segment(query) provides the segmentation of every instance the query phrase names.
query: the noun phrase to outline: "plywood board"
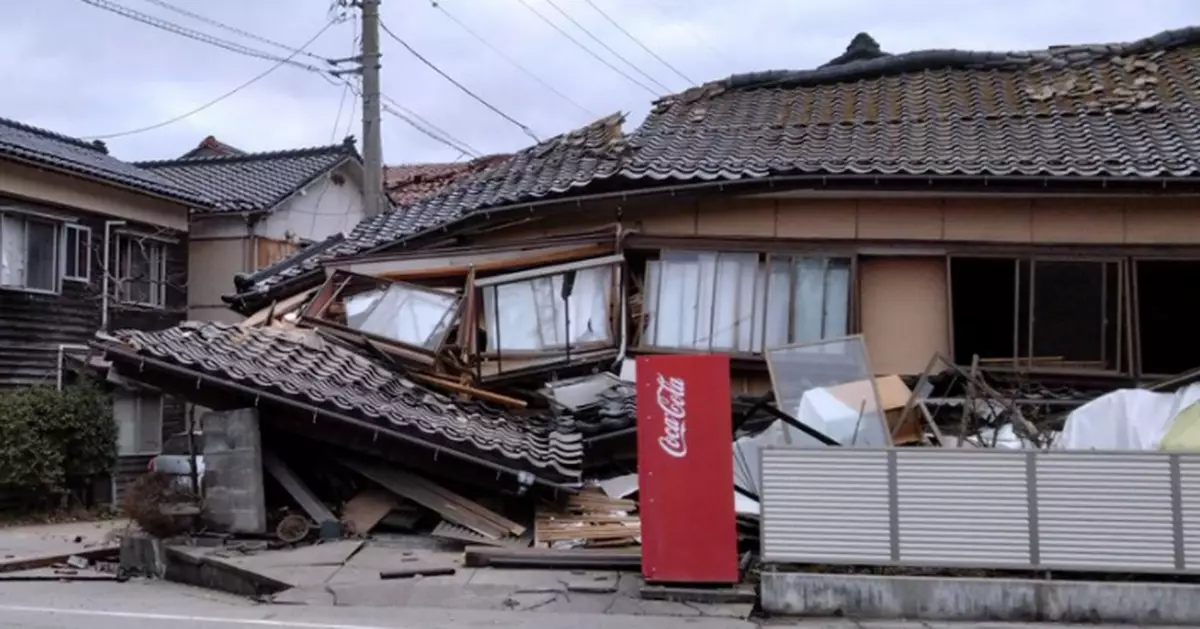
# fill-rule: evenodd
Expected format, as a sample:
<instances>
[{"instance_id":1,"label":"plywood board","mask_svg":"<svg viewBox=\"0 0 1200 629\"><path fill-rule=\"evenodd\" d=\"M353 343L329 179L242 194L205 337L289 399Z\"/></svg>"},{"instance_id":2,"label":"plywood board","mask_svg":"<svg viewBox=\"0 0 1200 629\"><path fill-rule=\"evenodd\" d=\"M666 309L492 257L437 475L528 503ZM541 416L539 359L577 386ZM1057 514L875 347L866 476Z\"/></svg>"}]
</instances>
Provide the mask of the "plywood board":
<instances>
[{"instance_id":1,"label":"plywood board","mask_svg":"<svg viewBox=\"0 0 1200 629\"><path fill-rule=\"evenodd\" d=\"M368 533L394 509L398 507L398 503L393 495L381 490L369 489L360 492L347 502L342 511L342 519L353 527L354 532L361 535Z\"/></svg>"}]
</instances>

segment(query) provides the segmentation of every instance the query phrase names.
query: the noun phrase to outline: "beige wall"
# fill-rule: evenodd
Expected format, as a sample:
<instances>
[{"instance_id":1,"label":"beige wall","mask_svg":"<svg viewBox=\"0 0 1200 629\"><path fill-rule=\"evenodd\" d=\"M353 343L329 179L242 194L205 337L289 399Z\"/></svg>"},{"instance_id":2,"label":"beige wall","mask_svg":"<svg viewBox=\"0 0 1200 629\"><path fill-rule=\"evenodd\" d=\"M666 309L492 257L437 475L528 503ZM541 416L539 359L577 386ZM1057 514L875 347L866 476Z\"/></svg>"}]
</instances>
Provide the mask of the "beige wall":
<instances>
[{"instance_id":1,"label":"beige wall","mask_svg":"<svg viewBox=\"0 0 1200 629\"><path fill-rule=\"evenodd\" d=\"M544 220L497 232L486 237L492 241L513 241L536 236L561 234L620 221L626 228L650 235L762 238L807 240L1007 243L1040 245L1071 244L1138 245L1157 244L1200 245L1200 200L1173 198L1088 199L1082 198L1005 199L984 197L943 199L786 199L719 197L710 200L676 203L664 202L661 206L617 212L616 207L587 210L588 222L578 215Z\"/></svg>"},{"instance_id":2,"label":"beige wall","mask_svg":"<svg viewBox=\"0 0 1200 629\"><path fill-rule=\"evenodd\" d=\"M58 173L0 160L0 193L21 197L37 202L67 207L180 231L188 231L188 208L181 203L160 199L120 188Z\"/></svg>"},{"instance_id":3,"label":"beige wall","mask_svg":"<svg viewBox=\"0 0 1200 629\"><path fill-rule=\"evenodd\" d=\"M220 296L234 292L233 278L238 273L243 272L246 262L246 249L249 238L233 239L191 240L189 247L189 275L188 292L189 318L201 320L215 320L228 321L228 318L213 316L226 308ZM236 316L232 311L228 311L229 316Z\"/></svg>"},{"instance_id":4,"label":"beige wall","mask_svg":"<svg viewBox=\"0 0 1200 629\"><path fill-rule=\"evenodd\" d=\"M947 297L947 271L945 257L863 257L859 262L862 332L866 340L873 370L877 374L913 374L922 372L931 356L936 352L949 356L950 342Z\"/></svg>"}]
</instances>

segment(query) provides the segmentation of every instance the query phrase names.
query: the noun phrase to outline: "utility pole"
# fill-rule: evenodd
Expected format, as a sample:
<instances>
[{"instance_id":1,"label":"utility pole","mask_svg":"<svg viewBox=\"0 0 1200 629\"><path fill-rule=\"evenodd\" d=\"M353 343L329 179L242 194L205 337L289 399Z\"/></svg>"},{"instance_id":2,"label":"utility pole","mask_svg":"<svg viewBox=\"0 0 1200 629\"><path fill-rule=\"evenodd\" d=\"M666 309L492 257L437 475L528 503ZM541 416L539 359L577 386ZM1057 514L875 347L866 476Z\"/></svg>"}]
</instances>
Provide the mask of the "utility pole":
<instances>
[{"instance_id":1,"label":"utility pole","mask_svg":"<svg viewBox=\"0 0 1200 629\"><path fill-rule=\"evenodd\" d=\"M379 30L379 12L381 0L361 0L362 53L361 60L363 83L363 101L362 105L363 127L363 155L365 172L364 189L364 209L366 216L374 216L383 213L387 207L384 196L382 144L381 135L380 73L381 61Z\"/></svg>"}]
</instances>

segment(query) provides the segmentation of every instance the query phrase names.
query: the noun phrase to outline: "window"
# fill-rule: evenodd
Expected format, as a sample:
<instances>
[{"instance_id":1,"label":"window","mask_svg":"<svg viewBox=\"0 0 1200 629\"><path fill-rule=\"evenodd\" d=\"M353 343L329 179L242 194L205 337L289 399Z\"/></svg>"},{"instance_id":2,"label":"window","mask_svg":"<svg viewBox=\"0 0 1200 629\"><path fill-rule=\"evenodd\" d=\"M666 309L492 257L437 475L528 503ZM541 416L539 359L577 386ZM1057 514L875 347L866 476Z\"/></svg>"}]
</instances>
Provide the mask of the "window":
<instances>
[{"instance_id":1,"label":"window","mask_svg":"<svg viewBox=\"0 0 1200 629\"><path fill-rule=\"evenodd\" d=\"M344 300L347 325L354 329L429 350L437 349L458 305L458 296L406 284L395 283L382 290L375 290L348 297Z\"/></svg>"},{"instance_id":2,"label":"window","mask_svg":"<svg viewBox=\"0 0 1200 629\"><path fill-rule=\"evenodd\" d=\"M120 235L117 240L117 265L119 298L124 302L163 308L166 304L166 245L162 242L130 235Z\"/></svg>"},{"instance_id":3,"label":"window","mask_svg":"<svg viewBox=\"0 0 1200 629\"><path fill-rule=\"evenodd\" d=\"M113 399L113 411L118 430L118 455L123 456L143 456L160 454L162 449L163 396L159 395L130 392L118 392Z\"/></svg>"},{"instance_id":4,"label":"window","mask_svg":"<svg viewBox=\"0 0 1200 629\"><path fill-rule=\"evenodd\" d=\"M63 279L87 282L90 278L90 250L91 230L86 227L75 225L66 225L64 229Z\"/></svg>"},{"instance_id":5,"label":"window","mask_svg":"<svg viewBox=\"0 0 1200 629\"><path fill-rule=\"evenodd\" d=\"M486 323L488 351L545 351L593 345L607 345L613 342L610 326L610 306L616 270L610 263L589 268L582 268L520 281L501 283L483 288L483 315Z\"/></svg>"},{"instance_id":6,"label":"window","mask_svg":"<svg viewBox=\"0 0 1200 629\"><path fill-rule=\"evenodd\" d=\"M850 263L848 259L815 257L769 256L765 260L758 253L729 253L669 251L656 260L647 263L645 290L646 327L643 345L664 348L715 350L760 353L766 348L845 336L848 331L850 286Z\"/></svg>"},{"instance_id":7,"label":"window","mask_svg":"<svg viewBox=\"0 0 1200 629\"><path fill-rule=\"evenodd\" d=\"M58 243L56 223L23 216L18 214L0 214L0 286L41 291L55 291L58 287Z\"/></svg>"}]
</instances>

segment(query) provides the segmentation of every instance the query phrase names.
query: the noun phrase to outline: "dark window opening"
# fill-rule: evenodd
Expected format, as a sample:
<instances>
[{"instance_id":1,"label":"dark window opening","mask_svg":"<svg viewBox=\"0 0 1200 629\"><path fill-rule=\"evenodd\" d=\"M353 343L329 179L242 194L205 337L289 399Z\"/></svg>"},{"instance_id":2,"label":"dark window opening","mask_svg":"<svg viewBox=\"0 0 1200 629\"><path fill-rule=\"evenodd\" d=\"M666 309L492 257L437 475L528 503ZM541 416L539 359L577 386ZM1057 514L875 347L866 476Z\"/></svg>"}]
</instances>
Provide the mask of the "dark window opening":
<instances>
[{"instance_id":1,"label":"dark window opening","mask_svg":"<svg viewBox=\"0 0 1200 629\"><path fill-rule=\"evenodd\" d=\"M1116 262L1073 260L1069 261L983 258L953 258L951 262L951 282L955 362L968 365L976 354L984 365L1099 370L1118 370L1122 365L1119 343L1121 290L1120 265Z\"/></svg>"},{"instance_id":2,"label":"dark window opening","mask_svg":"<svg viewBox=\"0 0 1200 629\"><path fill-rule=\"evenodd\" d=\"M1141 371L1145 374L1168 375L1190 370L1200 366L1200 326L1195 325L1195 314L1200 308L1200 296L1194 288L1200 284L1200 261L1136 261L1138 311L1138 322Z\"/></svg>"},{"instance_id":3,"label":"dark window opening","mask_svg":"<svg viewBox=\"0 0 1200 629\"><path fill-rule=\"evenodd\" d=\"M1011 358L1014 350L1016 275L1015 261L1011 259L989 258L956 258L951 259L950 275L952 301L954 362L963 365L970 364L974 354L982 359Z\"/></svg>"}]
</instances>

